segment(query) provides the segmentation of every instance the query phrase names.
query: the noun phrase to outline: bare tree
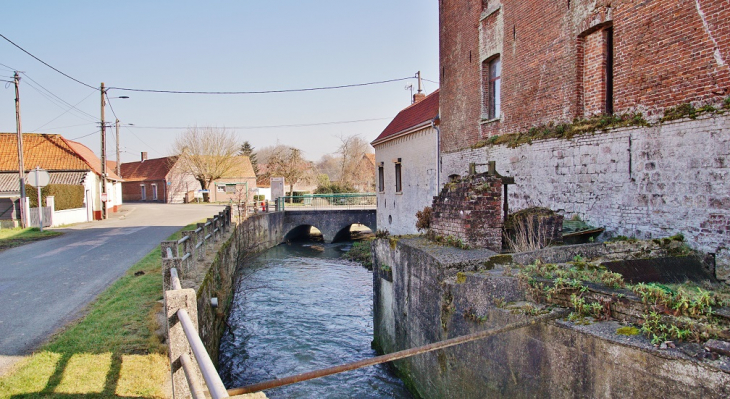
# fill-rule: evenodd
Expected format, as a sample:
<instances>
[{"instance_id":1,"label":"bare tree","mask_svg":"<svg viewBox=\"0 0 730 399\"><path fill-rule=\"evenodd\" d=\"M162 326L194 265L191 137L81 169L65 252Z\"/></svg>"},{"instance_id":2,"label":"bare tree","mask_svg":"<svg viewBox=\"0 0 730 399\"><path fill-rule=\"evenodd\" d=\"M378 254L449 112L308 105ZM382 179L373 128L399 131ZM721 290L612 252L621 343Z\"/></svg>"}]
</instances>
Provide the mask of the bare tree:
<instances>
[{"instance_id":1,"label":"bare tree","mask_svg":"<svg viewBox=\"0 0 730 399\"><path fill-rule=\"evenodd\" d=\"M374 171L364 167L362 160L365 154L372 153L372 147L363 139L356 135L351 136L339 136L341 143L337 151L340 163L340 175L339 182L343 185L359 186L368 185L369 181L374 179Z\"/></svg>"},{"instance_id":2,"label":"bare tree","mask_svg":"<svg viewBox=\"0 0 730 399\"><path fill-rule=\"evenodd\" d=\"M302 157L301 150L291 147L278 145L267 158L267 167L269 176L275 176L284 177L286 183L290 186L289 195L293 195L293 189L296 184L301 182L306 183L315 179L313 164Z\"/></svg>"},{"instance_id":3,"label":"bare tree","mask_svg":"<svg viewBox=\"0 0 730 399\"><path fill-rule=\"evenodd\" d=\"M210 127L196 127L189 128L176 139L173 145L173 151L179 155L182 169L192 174L199 183L203 190L208 190L213 181L222 177L234 170L240 160L237 156L240 146L232 131L228 131L224 128ZM204 201L209 202L209 193L203 193Z\"/></svg>"}]
</instances>

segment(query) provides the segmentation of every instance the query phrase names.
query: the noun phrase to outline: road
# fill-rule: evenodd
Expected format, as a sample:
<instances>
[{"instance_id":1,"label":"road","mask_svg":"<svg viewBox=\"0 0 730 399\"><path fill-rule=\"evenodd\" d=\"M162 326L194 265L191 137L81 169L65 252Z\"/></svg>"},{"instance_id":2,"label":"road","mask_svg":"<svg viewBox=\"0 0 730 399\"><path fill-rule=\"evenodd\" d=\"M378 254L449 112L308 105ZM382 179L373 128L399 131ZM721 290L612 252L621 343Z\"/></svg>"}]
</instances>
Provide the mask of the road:
<instances>
[{"instance_id":1,"label":"road","mask_svg":"<svg viewBox=\"0 0 730 399\"><path fill-rule=\"evenodd\" d=\"M163 240L186 225L214 215L224 208L218 205L180 204L124 204L119 213L111 214L108 220L80 224L57 230L66 233L61 236L0 252L0 374L19 358L30 353L47 339L56 330L80 315L80 311L107 287Z\"/></svg>"}]
</instances>

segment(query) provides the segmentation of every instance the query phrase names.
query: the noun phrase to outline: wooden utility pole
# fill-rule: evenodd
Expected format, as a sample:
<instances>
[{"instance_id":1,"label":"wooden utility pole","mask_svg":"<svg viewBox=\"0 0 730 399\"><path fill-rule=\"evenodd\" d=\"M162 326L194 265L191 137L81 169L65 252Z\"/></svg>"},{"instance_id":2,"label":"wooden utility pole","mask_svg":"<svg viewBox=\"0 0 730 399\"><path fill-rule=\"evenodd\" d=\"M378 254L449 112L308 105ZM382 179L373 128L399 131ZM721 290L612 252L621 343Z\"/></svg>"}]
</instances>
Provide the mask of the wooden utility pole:
<instances>
[{"instance_id":1,"label":"wooden utility pole","mask_svg":"<svg viewBox=\"0 0 730 399\"><path fill-rule=\"evenodd\" d=\"M102 219L107 219L106 198L107 194L106 189L107 182L106 161L106 152L105 107L105 86L102 81L100 90L101 94L101 161L102 181L101 194L100 196Z\"/></svg>"},{"instance_id":2,"label":"wooden utility pole","mask_svg":"<svg viewBox=\"0 0 730 399\"><path fill-rule=\"evenodd\" d=\"M120 170L121 166L120 153L120 132L119 128L120 126L120 122L117 118L116 121L116 168L115 172L118 177L121 177L121 173Z\"/></svg>"},{"instance_id":3,"label":"wooden utility pole","mask_svg":"<svg viewBox=\"0 0 730 399\"><path fill-rule=\"evenodd\" d=\"M16 119L17 138L18 146L19 174L20 202L20 213L21 225L24 229L26 226L25 204L26 200L25 185L25 174L23 152L23 144L22 129L20 111L19 88L19 82L20 78L16 70L14 76L14 80L16 99L15 97Z\"/></svg>"}]
</instances>

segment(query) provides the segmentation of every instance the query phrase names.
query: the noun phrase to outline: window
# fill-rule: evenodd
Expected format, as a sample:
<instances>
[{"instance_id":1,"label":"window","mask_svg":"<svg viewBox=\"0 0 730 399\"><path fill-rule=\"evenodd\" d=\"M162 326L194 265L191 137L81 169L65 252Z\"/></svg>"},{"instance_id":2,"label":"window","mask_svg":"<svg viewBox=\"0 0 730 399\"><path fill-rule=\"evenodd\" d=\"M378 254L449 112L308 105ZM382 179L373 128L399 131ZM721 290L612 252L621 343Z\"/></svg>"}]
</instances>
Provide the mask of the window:
<instances>
[{"instance_id":1,"label":"window","mask_svg":"<svg viewBox=\"0 0 730 399\"><path fill-rule=\"evenodd\" d=\"M141 200L146 200L146 186L143 184L141 184L140 187L141 196Z\"/></svg>"},{"instance_id":2,"label":"window","mask_svg":"<svg viewBox=\"0 0 730 399\"><path fill-rule=\"evenodd\" d=\"M488 67L489 72L488 89L488 119L496 119L500 118L501 112L501 59L498 57L489 62Z\"/></svg>"},{"instance_id":3,"label":"window","mask_svg":"<svg viewBox=\"0 0 730 399\"><path fill-rule=\"evenodd\" d=\"M236 192L236 184L227 184L225 187L225 192L229 194L235 194Z\"/></svg>"},{"instance_id":4,"label":"window","mask_svg":"<svg viewBox=\"0 0 730 399\"><path fill-rule=\"evenodd\" d=\"M152 184L152 200L156 201L157 200L158 200L157 184Z\"/></svg>"},{"instance_id":5,"label":"window","mask_svg":"<svg viewBox=\"0 0 730 399\"><path fill-rule=\"evenodd\" d=\"M226 186L224 185L218 185L217 188L217 192L221 193L225 193L226 191Z\"/></svg>"},{"instance_id":6,"label":"window","mask_svg":"<svg viewBox=\"0 0 730 399\"><path fill-rule=\"evenodd\" d=\"M383 192L385 191L384 184L384 166L382 162L381 162L378 167L378 190L379 192Z\"/></svg>"},{"instance_id":7,"label":"window","mask_svg":"<svg viewBox=\"0 0 730 399\"><path fill-rule=\"evenodd\" d=\"M396 192L398 193L402 192L401 168L401 163L397 162L395 165L395 174Z\"/></svg>"}]
</instances>

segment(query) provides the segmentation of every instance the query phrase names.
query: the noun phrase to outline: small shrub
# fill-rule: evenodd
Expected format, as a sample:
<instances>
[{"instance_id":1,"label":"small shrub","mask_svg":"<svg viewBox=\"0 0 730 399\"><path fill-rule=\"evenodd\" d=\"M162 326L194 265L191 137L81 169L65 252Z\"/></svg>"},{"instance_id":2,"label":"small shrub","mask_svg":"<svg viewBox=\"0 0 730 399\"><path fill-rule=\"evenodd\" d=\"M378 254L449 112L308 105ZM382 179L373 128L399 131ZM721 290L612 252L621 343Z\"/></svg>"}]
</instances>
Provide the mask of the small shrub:
<instances>
[{"instance_id":1,"label":"small shrub","mask_svg":"<svg viewBox=\"0 0 730 399\"><path fill-rule=\"evenodd\" d=\"M378 229L376 232L375 237L380 239L384 238L388 238L390 235L389 231L386 229Z\"/></svg>"},{"instance_id":2,"label":"small shrub","mask_svg":"<svg viewBox=\"0 0 730 399\"><path fill-rule=\"evenodd\" d=\"M433 211L432 213L432 208L427 206L421 211L417 211L416 216L417 217L416 226L419 232L426 231L430 229L432 217Z\"/></svg>"}]
</instances>

